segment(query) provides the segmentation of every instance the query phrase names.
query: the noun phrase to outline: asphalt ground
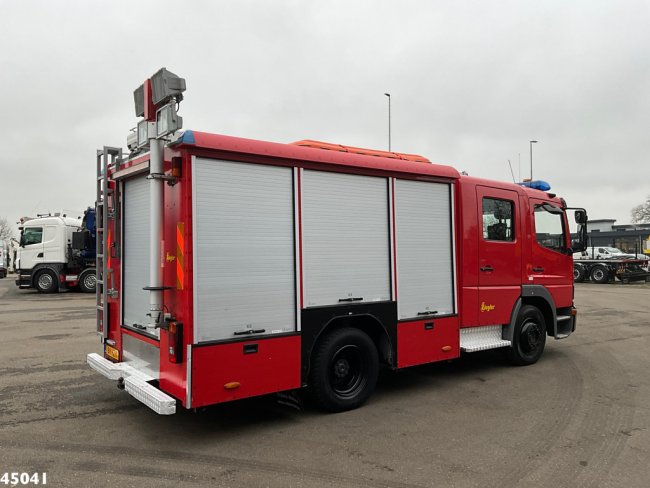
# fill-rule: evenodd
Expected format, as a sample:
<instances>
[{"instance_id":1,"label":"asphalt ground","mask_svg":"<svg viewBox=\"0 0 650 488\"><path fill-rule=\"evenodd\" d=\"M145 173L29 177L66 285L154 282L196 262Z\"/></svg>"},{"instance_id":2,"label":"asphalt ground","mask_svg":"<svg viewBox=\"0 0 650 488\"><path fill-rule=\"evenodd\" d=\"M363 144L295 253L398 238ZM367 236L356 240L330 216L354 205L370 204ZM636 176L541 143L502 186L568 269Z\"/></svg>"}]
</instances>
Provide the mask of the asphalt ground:
<instances>
[{"instance_id":1,"label":"asphalt ground","mask_svg":"<svg viewBox=\"0 0 650 488\"><path fill-rule=\"evenodd\" d=\"M650 284L576 285L576 301L579 309L578 332L563 341L549 341L544 356L535 366L509 367L497 350L476 353L451 362L382 373L376 393L362 409L339 414L326 414L310 407L300 412L277 403L273 397L248 400L196 412L182 410L172 417L159 416L86 366L85 355L101 350L94 323L94 297L75 293L47 295L15 288L12 277L0 280L0 473L47 473L47 486L94 487L226 486L242 487L650 487Z\"/></svg>"}]
</instances>

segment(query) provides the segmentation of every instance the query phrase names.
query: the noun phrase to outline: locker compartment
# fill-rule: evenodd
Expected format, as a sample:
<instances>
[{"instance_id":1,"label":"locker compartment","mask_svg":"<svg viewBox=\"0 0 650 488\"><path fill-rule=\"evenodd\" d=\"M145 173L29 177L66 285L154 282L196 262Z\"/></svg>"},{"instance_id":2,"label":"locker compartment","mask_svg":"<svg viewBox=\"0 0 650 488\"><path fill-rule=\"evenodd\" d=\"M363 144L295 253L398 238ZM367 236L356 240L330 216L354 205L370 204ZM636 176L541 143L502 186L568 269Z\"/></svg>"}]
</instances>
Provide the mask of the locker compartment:
<instances>
[{"instance_id":1,"label":"locker compartment","mask_svg":"<svg viewBox=\"0 0 650 488\"><path fill-rule=\"evenodd\" d=\"M332 305L349 302L366 302L390 300L390 261L388 191L388 180L384 178L305 170L302 179L303 248L305 299L305 307Z\"/></svg>"},{"instance_id":2,"label":"locker compartment","mask_svg":"<svg viewBox=\"0 0 650 488\"><path fill-rule=\"evenodd\" d=\"M196 407L298 388L301 386L300 377L300 336L294 335L275 338L267 338L211 345L193 346L192 351L192 375L191 379L192 407Z\"/></svg>"},{"instance_id":3,"label":"locker compartment","mask_svg":"<svg viewBox=\"0 0 650 488\"><path fill-rule=\"evenodd\" d=\"M432 362L456 358L460 353L458 316L452 317L434 318L409 322L399 322L397 328L398 345L397 358L399 368Z\"/></svg>"}]
</instances>

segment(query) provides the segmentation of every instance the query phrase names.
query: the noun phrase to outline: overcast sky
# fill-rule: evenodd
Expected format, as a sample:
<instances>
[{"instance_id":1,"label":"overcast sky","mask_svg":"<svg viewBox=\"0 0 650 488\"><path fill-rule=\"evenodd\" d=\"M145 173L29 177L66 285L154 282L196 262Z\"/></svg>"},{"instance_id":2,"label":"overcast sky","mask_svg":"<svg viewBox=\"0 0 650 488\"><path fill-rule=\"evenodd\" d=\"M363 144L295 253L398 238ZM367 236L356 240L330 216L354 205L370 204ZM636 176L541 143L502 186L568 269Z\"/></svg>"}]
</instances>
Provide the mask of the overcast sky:
<instances>
[{"instance_id":1,"label":"overcast sky","mask_svg":"<svg viewBox=\"0 0 650 488\"><path fill-rule=\"evenodd\" d=\"M529 176L529 139L539 140L533 149L534 177L546 180L572 206L586 206L591 219L614 218L620 223L630 223L630 210L650 193L650 4L649 0L442 1L176 1L56 1L0 0L0 139L0 215L14 222L21 216L64 209L80 210L95 203L95 150L105 145L125 147L128 130L136 125L132 91L163 65L187 80L187 91L180 109L185 128L280 142L307 138L386 150L388 141L387 92L392 94L392 150L419 154L477 176L510 181L509 159L516 176Z\"/></svg>"}]
</instances>

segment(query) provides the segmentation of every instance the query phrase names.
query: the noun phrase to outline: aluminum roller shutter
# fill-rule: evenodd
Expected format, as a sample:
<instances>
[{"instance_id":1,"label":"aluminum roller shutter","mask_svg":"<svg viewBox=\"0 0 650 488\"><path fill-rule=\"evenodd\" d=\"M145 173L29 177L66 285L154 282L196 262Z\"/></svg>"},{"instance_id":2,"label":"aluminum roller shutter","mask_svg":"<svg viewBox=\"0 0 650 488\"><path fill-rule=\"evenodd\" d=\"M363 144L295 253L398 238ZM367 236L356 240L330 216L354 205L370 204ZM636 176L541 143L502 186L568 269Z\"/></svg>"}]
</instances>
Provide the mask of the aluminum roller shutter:
<instances>
[{"instance_id":1,"label":"aluminum roller shutter","mask_svg":"<svg viewBox=\"0 0 650 488\"><path fill-rule=\"evenodd\" d=\"M303 258L305 305L309 307L325 305L339 304L341 299L362 298L364 302L390 300L389 216L388 207L388 186L386 178L352 175L305 170L302 177Z\"/></svg>"},{"instance_id":2,"label":"aluminum roller shutter","mask_svg":"<svg viewBox=\"0 0 650 488\"><path fill-rule=\"evenodd\" d=\"M123 322L127 325L139 324L146 326L149 322L149 293L142 288L149 285L149 263L150 213L149 183L145 175L125 180L123 196L124 214L123 255L122 265L123 287ZM157 329L154 334L159 334Z\"/></svg>"},{"instance_id":3,"label":"aluminum roller shutter","mask_svg":"<svg viewBox=\"0 0 650 488\"><path fill-rule=\"evenodd\" d=\"M288 168L196 158L193 165L194 292L195 322L195 342L202 342L236 338L235 333L250 330L264 330L266 334L296 331L295 260L293 170Z\"/></svg>"},{"instance_id":4,"label":"aluminum roller shutter","mask_svg":"<svg viewBox=\"0 0 650 488\"><path fill-rule=\"evenodd\" d=\"M441 315L454 313L454 285L452 261L452 250L450 188L448 184L396 179L395 183L396 247L398 308L398 319L417 318L419 313L436 311Z\"/></svg>"}]
</instances>

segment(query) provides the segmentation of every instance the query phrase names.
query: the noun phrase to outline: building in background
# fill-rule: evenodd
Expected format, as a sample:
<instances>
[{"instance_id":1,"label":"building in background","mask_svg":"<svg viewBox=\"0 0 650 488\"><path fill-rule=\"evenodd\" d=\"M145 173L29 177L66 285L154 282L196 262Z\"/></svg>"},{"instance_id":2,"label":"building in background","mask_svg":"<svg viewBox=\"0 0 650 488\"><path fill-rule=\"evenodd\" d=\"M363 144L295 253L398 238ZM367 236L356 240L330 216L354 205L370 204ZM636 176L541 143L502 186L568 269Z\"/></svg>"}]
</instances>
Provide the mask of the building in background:
<instances>
[{"instance_id":1,"label":"building in background","mask_svg":"<svg viewBox=\"0 0 650 488\"><path fill-rule=\"evenodd\" d=\"M589 246L605 246L618 248L627 253L638 253L649 252L648 242L650 238L650 223L640 224L627 224L615 225L616 219L599 219L588 221L588 225L590 242Z\"/></svg>"}]
</instances>

